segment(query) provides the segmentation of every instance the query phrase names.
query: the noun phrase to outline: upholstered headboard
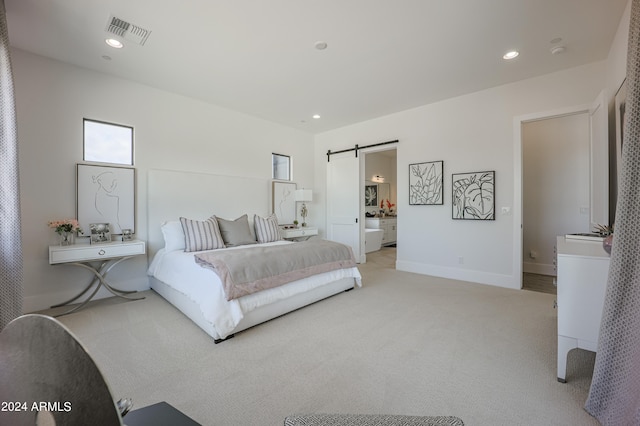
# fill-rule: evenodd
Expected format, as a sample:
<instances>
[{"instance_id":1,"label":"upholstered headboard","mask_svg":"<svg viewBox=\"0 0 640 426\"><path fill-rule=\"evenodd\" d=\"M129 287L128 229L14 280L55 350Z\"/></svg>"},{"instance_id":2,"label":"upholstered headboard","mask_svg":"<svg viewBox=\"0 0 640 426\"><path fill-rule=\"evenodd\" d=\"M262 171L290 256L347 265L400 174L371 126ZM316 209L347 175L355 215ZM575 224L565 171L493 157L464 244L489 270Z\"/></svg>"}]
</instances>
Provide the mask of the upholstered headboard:
<instances>
[{"instance_id":1,"label":"upholstered headboard","mask_svg":"<svg viewBox=\"0 0 640 426\"><path fill-rule=\"evenodd\" d=\"M148 212L148 250L151 258L164 244L160 226L167 221L177 220L182 216L192 219L203 220L214 215L227 219L234 219L244 214L248 214L251 226L253 227L253 214L267 216L271 211L271 180L251 177L229 176L179 171L151 169L148 176L147 204Z\"/></svg>"}]
</instances>

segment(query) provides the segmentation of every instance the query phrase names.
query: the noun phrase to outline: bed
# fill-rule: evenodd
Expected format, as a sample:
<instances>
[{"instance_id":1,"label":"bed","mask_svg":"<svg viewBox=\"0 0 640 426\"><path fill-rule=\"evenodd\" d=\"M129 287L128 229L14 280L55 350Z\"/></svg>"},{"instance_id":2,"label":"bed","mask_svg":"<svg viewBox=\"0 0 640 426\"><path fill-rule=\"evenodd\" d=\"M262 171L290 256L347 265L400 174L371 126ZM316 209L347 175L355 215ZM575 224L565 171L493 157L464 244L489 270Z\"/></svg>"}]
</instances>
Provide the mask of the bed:
<instances>
[{"instance_id":1,"label":"bed","mask_svg":"<svg viewBox=\"0 0 640 426\"><path fill-rule=\"evenodd\" d=\"M253 178L225 176L162 170L150 170L148 177L148 195L149 199L148 226L149 251L152 259L148 271L151 288L179 310L219 343L246 329L328 297L361 285L361 276L355 264L329 270L319 269L293 281L230 298L225 287L226 281L211 267L197 263L198 256L205 258L209 252L232 259L248 251L262 250L276 253L303 247L303 243L279 240L261 243L243 244L214 249L185 251L185 235L182 220L191 220L199 223L214 215L234 224L245 214L253 240L257 239L254 220L270 218L270 180ZM233 203L219 203L220 199L233 199ZM241 200L236 199L238 193L249 195ZM203 199L203 188L207 188L206 195ZM186 250L202 248L196 245Z\"/></svg>"}]
</instances>

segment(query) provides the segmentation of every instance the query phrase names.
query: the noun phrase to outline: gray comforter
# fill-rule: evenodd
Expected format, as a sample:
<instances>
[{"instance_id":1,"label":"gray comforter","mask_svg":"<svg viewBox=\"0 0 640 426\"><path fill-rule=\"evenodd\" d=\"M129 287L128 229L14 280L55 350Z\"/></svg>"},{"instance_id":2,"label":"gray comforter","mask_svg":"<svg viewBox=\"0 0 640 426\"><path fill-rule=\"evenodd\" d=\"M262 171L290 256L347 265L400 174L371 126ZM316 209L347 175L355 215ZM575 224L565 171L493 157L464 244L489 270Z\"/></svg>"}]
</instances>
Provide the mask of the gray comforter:
<instances>
[{"instance_id":1,"label":"gray comforter","mask_svg":"<svg viewBox=\"0 0 640 426\"><path fill-rule=\"evenodd\" d=\"M335 242L319 239L284 245L268 246L251 246L246 248L233 250L211 251L195 254L195 261L202 266L213 270L220 278L223 284L227 300L233 299L318 274L334 270L354 267L356 264L351 247Z\"/></svg>"}]
</instances>

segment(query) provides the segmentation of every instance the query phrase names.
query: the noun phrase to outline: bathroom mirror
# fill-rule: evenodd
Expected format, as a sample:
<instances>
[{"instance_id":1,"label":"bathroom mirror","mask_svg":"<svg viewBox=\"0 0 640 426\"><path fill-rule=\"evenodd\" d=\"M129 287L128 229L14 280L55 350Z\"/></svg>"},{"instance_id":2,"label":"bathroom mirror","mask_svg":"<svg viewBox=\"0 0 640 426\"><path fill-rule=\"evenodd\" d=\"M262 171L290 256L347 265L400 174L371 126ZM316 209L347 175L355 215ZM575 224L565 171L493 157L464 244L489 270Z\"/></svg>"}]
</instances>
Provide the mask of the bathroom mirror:
<instances>
[{"instance_id":1,"label":"bathroom mirror","mask_svg":"<svg viewBox=\"0 0 640 426\"><path fill-rule=\"evenodd\" d=\"M378 207L382 201L390 200L391 199L390 188L390 184L388 183L379 183L378 186Z\"/></svg>"}]
</instances>

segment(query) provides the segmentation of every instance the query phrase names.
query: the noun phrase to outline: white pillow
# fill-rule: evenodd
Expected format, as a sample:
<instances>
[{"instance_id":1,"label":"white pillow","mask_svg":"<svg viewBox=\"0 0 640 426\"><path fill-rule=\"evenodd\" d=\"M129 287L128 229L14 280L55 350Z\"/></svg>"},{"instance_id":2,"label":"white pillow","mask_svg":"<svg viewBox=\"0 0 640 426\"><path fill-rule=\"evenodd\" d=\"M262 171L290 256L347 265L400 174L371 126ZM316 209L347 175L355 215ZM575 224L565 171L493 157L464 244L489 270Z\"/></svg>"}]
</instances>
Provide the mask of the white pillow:
<instances>
[{"instance_id":1,"label":"white pillow","mask_svg":"<svg viewBox=\"0 0 640 426\"><path fill-rule=\"evenodd\" d=\"M259 243L266 243L281 240L280 230L278 226L277 218L275 214L273 214L265 218L263 218L257 215L254 215L254 228L257 239Z\"/></svg>"},{"instance_id":2,"label":"white pillow","mask_svg":"<svg viewBox=\"0 0 640 426\"><path fill-rule=\"evenodd\" d=\"M181 250L185 250L185 236L182 227L181 223L178 221L169 221L164 223L161 227L162 233L164 237L165 247L164 247L167 252Z\"/></svg>"}]
</instances>

